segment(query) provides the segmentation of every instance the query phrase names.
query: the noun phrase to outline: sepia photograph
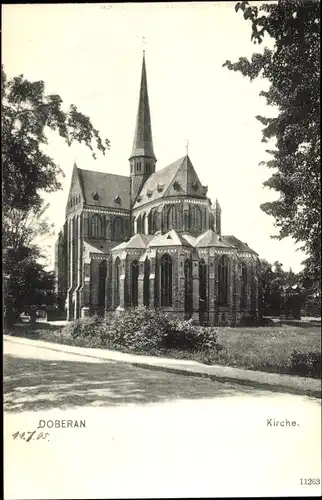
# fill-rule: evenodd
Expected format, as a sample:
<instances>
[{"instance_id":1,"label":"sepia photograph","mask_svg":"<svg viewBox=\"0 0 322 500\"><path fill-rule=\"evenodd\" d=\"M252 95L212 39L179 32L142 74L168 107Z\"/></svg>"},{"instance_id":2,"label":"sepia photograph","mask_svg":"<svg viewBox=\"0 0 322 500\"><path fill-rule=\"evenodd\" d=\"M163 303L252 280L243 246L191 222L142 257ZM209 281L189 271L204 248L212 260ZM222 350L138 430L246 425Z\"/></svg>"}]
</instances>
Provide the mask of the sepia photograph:
<instances>
[{"instance_id":1,"label":"sepia photograph","mask_svg":"<svg viewBox=\"0 0 322 500\"><path fill-rule=\"evenodd\" d=\"M2 198L4 457L4 500L83 499L321 497L321 196L320 133L320 2L316 0L2 4Z\"/></svg>"}]
</instances>

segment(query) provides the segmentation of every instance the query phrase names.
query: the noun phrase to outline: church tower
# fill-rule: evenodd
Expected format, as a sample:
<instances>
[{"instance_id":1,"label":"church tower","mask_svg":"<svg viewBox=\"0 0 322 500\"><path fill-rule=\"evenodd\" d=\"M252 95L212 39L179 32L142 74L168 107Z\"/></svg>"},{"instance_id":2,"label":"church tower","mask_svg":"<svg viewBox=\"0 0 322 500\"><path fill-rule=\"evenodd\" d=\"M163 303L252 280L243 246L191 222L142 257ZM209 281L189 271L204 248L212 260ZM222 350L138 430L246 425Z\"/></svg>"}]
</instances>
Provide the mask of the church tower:
<instances>
[{"instance_id":1,"label":"church tower","mask_svg":"<svg viewBox=\"0 0 322 500\"><path fill-rule=\"evenodd\" d=\"M151 123L146 73L145 56L143 51L143 57L139 103L132 152L129 159L130 163L131 183L131 204L133 205L143 185L148 177L155 172L156 157L154 153L153 146Z\"/></svg>"}]
</instances>

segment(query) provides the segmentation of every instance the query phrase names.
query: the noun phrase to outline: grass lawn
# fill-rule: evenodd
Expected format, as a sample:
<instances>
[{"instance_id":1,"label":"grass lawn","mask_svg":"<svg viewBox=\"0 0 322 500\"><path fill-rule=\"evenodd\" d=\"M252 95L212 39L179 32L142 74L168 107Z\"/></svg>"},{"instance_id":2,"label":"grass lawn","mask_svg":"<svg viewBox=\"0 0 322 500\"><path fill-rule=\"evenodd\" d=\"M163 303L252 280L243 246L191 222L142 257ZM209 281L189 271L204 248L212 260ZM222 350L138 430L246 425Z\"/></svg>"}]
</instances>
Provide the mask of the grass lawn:
<instances>
[{"instance_id":1,"label":"grass lawn","mask_svg":"<svg viewBox=\"0 0 322 500\"><path fill-rule=\"evenodd\" d=\"M280 325L257 327L218 327L218 338L223 350L209 357L202 353L176 350L160 350L149 353L153 355L184 359L190 359L211 364L220 364L254 370L291 374L291 354L293 350L304 352L321 353L321 330L320 326L306 324L302 326ZM11 334L24 337L77 346L104 348L99 342L93 343L93 338L90 342L85 339L73 339L63 331L63 327L44 323L37 323L33 324L24 324L13 327Z\"/></svg>"}]
</instances>

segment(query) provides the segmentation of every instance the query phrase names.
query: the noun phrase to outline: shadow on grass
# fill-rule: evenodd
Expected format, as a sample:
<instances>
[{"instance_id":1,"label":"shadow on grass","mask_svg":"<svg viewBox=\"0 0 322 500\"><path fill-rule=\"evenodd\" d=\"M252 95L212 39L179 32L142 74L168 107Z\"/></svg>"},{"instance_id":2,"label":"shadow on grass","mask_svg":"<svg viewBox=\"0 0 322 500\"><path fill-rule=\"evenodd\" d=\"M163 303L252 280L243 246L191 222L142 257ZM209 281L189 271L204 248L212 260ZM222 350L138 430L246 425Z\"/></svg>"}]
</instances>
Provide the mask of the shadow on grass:
<instances>
[{"instance_id":1,"label":"shadow on grass","mask_svg":"<svg viewBox=\"0 0 322 500\"><path fill-rule=\"evenodd\" d=\"M244 394L252 395L267 394L267 391L259 390L250 387L212 381L205 379L138 368L123 363L109 362L66 361L59 359L59 354L52 359L27 358L9 354L4 356L4 395L5 411L15 412L26 411L36 411L56 408L63 409L86 406L114 406L128 404L141 404L154 403L182 399L195 399L234 396Z\"/></svg>"}]
</instances>

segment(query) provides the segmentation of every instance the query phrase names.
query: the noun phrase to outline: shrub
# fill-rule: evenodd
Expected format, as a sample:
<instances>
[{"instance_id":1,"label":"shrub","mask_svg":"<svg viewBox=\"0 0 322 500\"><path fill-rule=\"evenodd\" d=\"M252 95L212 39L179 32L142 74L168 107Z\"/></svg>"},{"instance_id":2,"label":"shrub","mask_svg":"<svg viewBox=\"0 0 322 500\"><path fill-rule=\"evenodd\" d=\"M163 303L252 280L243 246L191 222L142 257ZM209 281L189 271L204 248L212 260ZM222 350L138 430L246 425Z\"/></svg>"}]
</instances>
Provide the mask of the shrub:
<instances>
[{"instance_id":1,"label":"shrub","mask_svg":"<svg viewBox=\"0 0 322 500\"><path fill-rule=\"evenodd\" d=\"M303 352L294 350L291 354L291 373L302 376L308 376L316 378L321 378L321 353L317 352Z\"/></svg>"},{"instance_id":2,"label":"shrub","mask_svg":"<svg viewBox=\"0 0 322 500\"><path fill-rule=\"evenodd\" d=\"M172 327L170 319L168 315L164 314L157 310L150 309L142 306L132 309L128 309L118 314L108 314L103 320L100 326L101 332L101 337L107 347L116 348L126 348L139 351L142 350L146 351L159 347L162 339Z\"/></svg>"},{"instance_id":3,"label":"shrub","mask_svg":"<svg viewBox=\"0 0 322 500\"><path fill-rule=\"evenodd\" d=\"M181 349L191 351L207 352L212 351L218 352L220 348L218 341L218 333L216 329L211 327L205 328L207 327L198 326L187 320L174 320L172 323L172 327L163 338L163 345L167 348Z\"/></svg>"},{"instance_id":4,"label":"shrub","mask_svg":"<svg viewBox=\"0 0 322 500\"><path fill-rule=\"evenodd\" d=\"M82 318L69 323L63 328L62 333L66 335L70 335L74 339L81 337L94 337L98 335L99 331L99 327L101 320L98 316L92 316L90 317Z\"/></svg>"}]
</instances>

